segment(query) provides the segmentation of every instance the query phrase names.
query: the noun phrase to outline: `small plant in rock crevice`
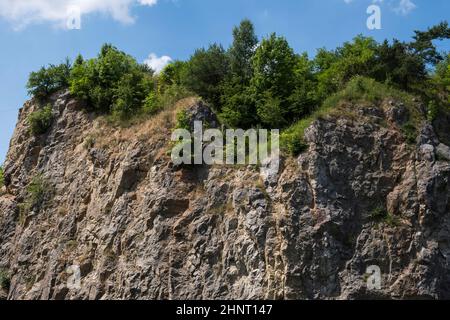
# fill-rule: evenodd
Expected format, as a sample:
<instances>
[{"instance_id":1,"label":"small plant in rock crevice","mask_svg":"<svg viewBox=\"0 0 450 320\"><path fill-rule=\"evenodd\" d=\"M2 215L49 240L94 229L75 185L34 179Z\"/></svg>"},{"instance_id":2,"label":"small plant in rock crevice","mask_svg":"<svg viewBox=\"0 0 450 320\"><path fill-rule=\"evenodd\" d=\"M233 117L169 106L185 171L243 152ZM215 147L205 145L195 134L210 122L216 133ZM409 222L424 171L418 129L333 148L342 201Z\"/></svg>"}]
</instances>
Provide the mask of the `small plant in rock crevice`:
<instances>
[{"instance_id":1,"label":"small plant in rock crevice","mask_svg":"<svg viewBox=\"0 0 450 320\"><path fill-rule=\"evenodd\" d=\"M398 226L400 222L398 217L390 213L382 206L376 206L370 213L370 220L371 220L377 223L384 223L389 226Z\"/></svg>"},{"instance_id":2,"label":"small plant in rock crevice","mask_svg":"<svg viewBox=\"0 0 450 320\"><path fill-rule=\"evenodd\" d=\"M21 223L24 223L27 215L33 211L37 213L42 209L46 201L48 201L51 195L51 188L49 183L44 179L42 175L38 174L32 178L26 189L26 194L23 202L19 206L19 219Z\"/></svg>"},{"instance_id":3,"label":"small plant in rock crevice","mask_svg":"<svg viewBox=\"0 0 450 320\"><path fill-rule=\"evenodd\" d=\"M5 290L9 290L10 284L10 276L7 270L0 268L0 289Z\"/></svg>"}]
</instances>

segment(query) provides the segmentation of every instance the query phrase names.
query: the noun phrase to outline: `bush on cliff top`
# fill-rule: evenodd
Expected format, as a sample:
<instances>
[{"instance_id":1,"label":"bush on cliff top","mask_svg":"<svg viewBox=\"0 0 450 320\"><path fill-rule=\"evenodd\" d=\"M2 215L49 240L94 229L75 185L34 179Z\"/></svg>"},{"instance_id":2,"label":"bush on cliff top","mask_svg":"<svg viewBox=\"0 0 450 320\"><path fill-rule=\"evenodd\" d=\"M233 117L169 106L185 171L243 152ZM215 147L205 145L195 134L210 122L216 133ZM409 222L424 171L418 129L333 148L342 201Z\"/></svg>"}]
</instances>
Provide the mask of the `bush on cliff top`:
<instances>
[{"instance_id":1,"label":"bush on cliff top","mask_svg":"<svg viewBox=\"0 0 450 320\"><path fill-rule=\"evenodd\" d=\"M69 60L67 58L66 61L59 65L50 65L47 67L43 67L38 71L31 73L27 84L28 93L38 99L43 100L47 98L50 95L60 90L68 87L71 69L72 68Z\"/></svg>"},{"instance_id":2,"label":"bush on cliff top","mask_svg":"<svg viewBox=\"0 0 450 320\"><path fill-rule=\"evenodd\" d=\"M379 104L384 100L389 98L409 106L413 104L413 96L403 91L394 88L388 85L378 82L371 78L356 76L350 80L342 90L334 94L325 100L323 104L324 108L328 109L336 107L342 100L353 104Z\"/></svg>"},{"instance_id":3,"label":"bush on cliff top","mask_svg":"<svg viewBox=\"0 0 450 320\"><path fill-rule=\"evenodd\" d=\"M138 64L135 59L114 47L110 45L104 45L100 53L96 58L85 61L80 58L71 71L70 86L71 93L80 98L87 101L90 108L101 113L111 113L120 118L126 118L139 111L148 96L154 91L153 76L153 71L145 65Z\"/></svg>"},{"instance_id":4,"label":"bush on cliff top","mask_svg":"<svg viewBox=\"0 0 450 320\"><path fill-rule=\"evenodd\" d=\"M290 126L290 127L283 131L280 137L280 145L283 150L288 153L295 156L304 151L307 147L304 137L305 131L315 120L326 117L331 115L337 117L344 115L353 117L352 111L342 106L343 103L351 104L355 105L359 104L364 105L368 103L378 105L386 99L392 99L397 102L402 103L409 109L410 119L408 123L408 134L405 136L408 142L415 140L417 133L418 122L420 117L418 110L414 108L413 96L402 91L391 87L385 84L379 83L372 79L358 76L350 80L344 89L334 94L325 100L320 108L316 109L313 113Z\"/></svg>"},{"instance_id":5,"label":"bush on cliff top","mask_svg":"<svg viewBox=\"0 0 450 320\"><path fill-rule=\"evenodd\" d=\"M412 42L403 42L396 40L379 43L372 38L360 35L333 50L319 49L312 60L305 54L296 53L284 37L274 34L258 41L252 22L245 20L233 30L233 43L227 50L218 43L197 51L186 61L177 61L170 64L157 76L147 67L111 45L104 45L98 57L85 61L80 55L72 66L66 64L44 68L30 76L29 91L37 97L44 97L61 87L69 86L72 94L87 101L90 108L118 119L124 119L157 113L173 100L190 92L198 95L212 105L226 126L232 127L253 128L262 126L283 129L287 148L295 154L306 147L299 137L303 136L304 128L319 114L328 108L335 108L337 102L344 100L351 102L378 102L386 96L402 99L406 96L398 90L420 96L425 104L430 106L430 119L434 118L448 103L449 77L449 60L435 46L435 42L450 39L450 29L447 22L443 22L423 32L416 31Z\"/></svg>"}]
</instances>

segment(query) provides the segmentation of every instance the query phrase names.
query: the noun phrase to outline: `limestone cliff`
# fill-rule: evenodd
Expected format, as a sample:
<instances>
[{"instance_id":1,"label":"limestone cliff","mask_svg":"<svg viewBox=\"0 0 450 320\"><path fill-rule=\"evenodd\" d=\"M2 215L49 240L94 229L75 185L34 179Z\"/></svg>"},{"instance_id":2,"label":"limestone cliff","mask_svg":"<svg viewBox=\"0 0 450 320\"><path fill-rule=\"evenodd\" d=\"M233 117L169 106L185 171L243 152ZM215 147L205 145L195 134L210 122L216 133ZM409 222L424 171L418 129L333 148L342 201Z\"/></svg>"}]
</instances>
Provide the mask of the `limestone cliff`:
<instances>
[{"instance_id":1,"label":"limestone cliff","mask_svg":"<svg viewBox=\"0 0 450 320\"><path fill-rule=\"evenodd\" d=\"M5 187L0 198L0 267L10 275L10 286L3 294L10 299L283 299L450 298L450 152L433 128L424 121L416 145L408 144L401 129L409 110L394 101L386 101L378 106L353 106L352 113L320 119L305 131L309 149L296 159L283 158L281 172L262 177L258 168L243 166L213 166L173 167L168 154L170 134L174 126L176 108L207 109L194 99L187 99L153 118L126 128L114 128L103 119L83 111L79 103L66 92L51 97L55 121L47 134L37 137L30 135L26 118L37 107L33 101L27 102L21 111L5 164ZM366 269L372 265L379 266L381 271L381 290L368 290ZM37 176L43 188L40 205L27 206L31 183ZM80 266L81 288L69 290L67 268L72 265ZM448 131L448 122L442 126Z\"/></svg>"}]
</instances>

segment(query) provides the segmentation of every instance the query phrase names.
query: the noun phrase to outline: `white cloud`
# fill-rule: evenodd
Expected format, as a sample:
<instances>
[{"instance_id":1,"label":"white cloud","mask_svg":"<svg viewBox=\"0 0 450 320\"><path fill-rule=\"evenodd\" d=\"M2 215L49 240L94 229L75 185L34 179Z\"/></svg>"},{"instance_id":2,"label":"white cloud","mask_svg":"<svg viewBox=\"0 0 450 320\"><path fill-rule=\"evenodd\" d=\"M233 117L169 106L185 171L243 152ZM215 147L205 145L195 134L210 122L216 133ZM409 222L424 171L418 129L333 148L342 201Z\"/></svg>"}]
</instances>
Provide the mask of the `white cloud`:
<instances>
[{"instance_id":1,"label":"white cloud","mask_svg":"<svg viewBox=\"0 0 450 320\"><path fill-rule=\"evenodd\" d=\"M100 13L110 15L113 19L122 23L133 23L134 19L130 12L131 6L135 5L152 6L156 4L158 0L0 0L0 17L12 23L15 28L22 28L32 23L50 22L60 27L64 27L68 19L73 8L78 8L81 16L93 13Z\"/></svg>"},{"instance_id":2,"label":"white cloud","mask_svg":"<svg viewBox=\"0 0 450 320\"><path fill-rule=\"evenodd\" d=\"M401 0L398 2L398 0L390 0L386 1L382 0L371 0L372 3L379 3L381 4L387 2L388 4L395 13L403 15L407 15L408 14L412 11L418 7L412 2L414 1L410 0ZM355 1L356 0L344 0L345 4L349 4ZM398 3L398 5L393 5L393 1L394 2Z\"/></svg>"},{"instance_id":3,"label":"white cloud","mask_svg":"<svg viewBox=\"0 0 450 320\"><path fill-rule=\"evenodd\" d=\"M143 5L149 5L151 6L156 4L157 2L157 0L139 0L139 2Z\"/></svg>"},{"instance_id":4,"label":"white cloud","mask_svg":"<svg viewBox=\"0 0 450 320\"><path fill-rule=\"evenodd\" d=\"M408 15L412 11L417 8L417 7L414 2L411 1L413 0L399 0L401 1L397 5L393 5L394 0L388 0L390 1L386 1L394 12L401 15L405 16ZM379 3L381 4L385 2L384 0L372 0L372 3ZM344 0L345 4L349 4L355 1L356 0Z\"/></svg>"},{"instance_id":5,"label":"white cloud","mask_svg":"<svg viewBox=\"0 0 450 320\"><path fill-rule=\"evenodd\" d=\"M401 0L399 6L396 8L395 9L396 12L400 14L405 15L409 14L410 12L416 8L416 5L410 0Z\"/></svg>"},{"instance_id":6,"label":"white cloud","mask_svg":"<svg viewBox=\"0 0 450 320\"><path fill-rule=\"evenodd\" d=\"M173 61L171 57L167 56L163 56L159 57L155 54L151 53L148 58L143 62L155 71L156 73L160 73L164 68L166 66L171 62Z\"/></svg>"}]
</instances>

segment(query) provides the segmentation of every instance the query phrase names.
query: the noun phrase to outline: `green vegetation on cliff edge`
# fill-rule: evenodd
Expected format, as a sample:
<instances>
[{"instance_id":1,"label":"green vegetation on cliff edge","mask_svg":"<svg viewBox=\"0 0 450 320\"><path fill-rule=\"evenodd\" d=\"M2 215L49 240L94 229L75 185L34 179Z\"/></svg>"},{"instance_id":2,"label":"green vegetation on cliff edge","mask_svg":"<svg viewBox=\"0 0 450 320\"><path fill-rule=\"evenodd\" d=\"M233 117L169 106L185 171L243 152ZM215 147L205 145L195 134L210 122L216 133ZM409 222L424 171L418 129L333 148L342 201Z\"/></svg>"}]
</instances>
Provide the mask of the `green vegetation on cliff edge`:
<instances>
[{"instance_id":1,"label":"green vegetation on cliff edge","mask_svg":"<svg viewBox=\"0 0 450 320\"><path fill-rule=\"evenodd\" d=\"M312 60L306 53L295 53L285 38L274 33L263 39L257 38L252 22L245 20L233 30L233 42L228 49L218 43L196 50L189 60L172 62L158 75L150 68L109 44L104 45L96 58L86 60L80 55L72 65L67 61L60 65L51 65L31 74L27 87L30 93L40 101L45 101L52 93L68 87L73 95L87 102L87 108L119 121L153 115L180 99L190 95L198 95L212 106L225 126L245 128L257 127L282 128L282 148L293 155L305 150L304 130L316 119L335 110L341 101L357 104L371 103L378 104L388 98L407 102L416 96L428 109L428 120L433 121L442 113L450 112L450 55L437 50L435 42L450 39L450 29L447 22L443 22L425 31L416 31L412 42L403 42L398 40L377 42L372 38L360 35L334 50L319 49ZM412 121L404 129L409 141L413 140L416 121L413 114ZM48 122L31 120L30 124L36 123L33 130L41 134Z\"/></svg>"}]
</instances>

